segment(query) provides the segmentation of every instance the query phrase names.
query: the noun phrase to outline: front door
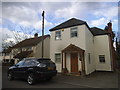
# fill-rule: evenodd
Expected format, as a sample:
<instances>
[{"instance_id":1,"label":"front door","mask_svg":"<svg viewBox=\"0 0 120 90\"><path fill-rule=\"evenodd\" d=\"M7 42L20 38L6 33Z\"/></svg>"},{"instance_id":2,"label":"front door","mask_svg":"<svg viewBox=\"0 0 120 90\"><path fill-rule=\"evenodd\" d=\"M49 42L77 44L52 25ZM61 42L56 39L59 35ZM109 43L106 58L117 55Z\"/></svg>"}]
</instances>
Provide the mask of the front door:
<instances>
[{"instance_id":1,"label":"front door","mask_svg":"<svg viewBox=\"0 0 120 90\"><path fill-rule=\"evenodd\" d=\"M71 53L70 57L71 55L71 72L73 73L77 73L78 71L78 53Z\"/></svg>"}]
</instances>

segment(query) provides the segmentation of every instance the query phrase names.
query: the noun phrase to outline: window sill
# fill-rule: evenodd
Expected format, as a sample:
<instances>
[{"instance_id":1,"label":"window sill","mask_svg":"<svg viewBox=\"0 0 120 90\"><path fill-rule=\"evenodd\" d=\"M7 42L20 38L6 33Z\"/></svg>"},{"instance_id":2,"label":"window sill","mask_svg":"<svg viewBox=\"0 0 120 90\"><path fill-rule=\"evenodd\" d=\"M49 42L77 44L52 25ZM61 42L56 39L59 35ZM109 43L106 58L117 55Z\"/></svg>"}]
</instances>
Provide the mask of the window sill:
<instances>
[{"instance_id":1,"label":"window sill","mask_svg":"<svg viewBox=\"0 0 120 90\"><path fill-rule=\"evenodd\" d=\"M72 38L78 38L78 36L76 37L69 37Z\"/></svg>"},{"instance_id":2,"label":"window sill","mask_svg":"<svg viewBox=\"0 0 120 90\"><path fill-rule=\"evenodd\" d=\"M98 62L101 64L105 64L105 62Z\"/></svg>"},{"instance_id":3,"label":"window sill","mask_svg":"<svg viewBox=\"0 0 120 90\"><path fill-rule=\"evenodd\" d=\"M55 39L55 41L58 41L63 39Z\"/></svg>"}]
</instances>

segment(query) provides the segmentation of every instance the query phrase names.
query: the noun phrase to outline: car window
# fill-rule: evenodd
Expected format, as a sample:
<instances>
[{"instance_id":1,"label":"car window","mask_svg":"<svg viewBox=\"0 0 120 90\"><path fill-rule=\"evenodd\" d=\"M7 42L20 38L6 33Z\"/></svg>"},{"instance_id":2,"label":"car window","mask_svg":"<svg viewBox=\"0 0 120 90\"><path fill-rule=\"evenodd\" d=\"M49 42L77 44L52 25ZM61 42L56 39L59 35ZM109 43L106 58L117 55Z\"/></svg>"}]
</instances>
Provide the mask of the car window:
<instances>
[{"instance_id":1,"label":"car window","mask_svg":"<svg viewBox=\"0 0 120 90\"><path fill-rule=\"evenodd\" d=\"M30 60L26 60L24 64L24 66L29 66L31 61Z\"/></svg>"},{"instance_id":2,"label":"car window","mask_svg":"<svg viewBox=\"0 0 120 90\"><path fill-rule=\"evenodd\" d=\"M33 60L30 62L31 67L32 66L36 66L37 64L37 62Z\"/></svg>"},{"instance_id":3,"label":"car window","mask_svg":"<svg viewBox=\"0 0 120 90\"><path fill-rule=\"evenodd\" d=\"M26 66L35 66L39 63L37 61L33 60L26 60L24 64Z\"/></svg>"},{"instance_id":4,"label":"car window","mask_svg":"<svg viewBox=\"0 0 120 90\"><path fill-rule=\"evenodd\" d=\"M19 62L15 65L22 66L24 62L24 61L23 60Z\"/></svg>"}]
</instances>

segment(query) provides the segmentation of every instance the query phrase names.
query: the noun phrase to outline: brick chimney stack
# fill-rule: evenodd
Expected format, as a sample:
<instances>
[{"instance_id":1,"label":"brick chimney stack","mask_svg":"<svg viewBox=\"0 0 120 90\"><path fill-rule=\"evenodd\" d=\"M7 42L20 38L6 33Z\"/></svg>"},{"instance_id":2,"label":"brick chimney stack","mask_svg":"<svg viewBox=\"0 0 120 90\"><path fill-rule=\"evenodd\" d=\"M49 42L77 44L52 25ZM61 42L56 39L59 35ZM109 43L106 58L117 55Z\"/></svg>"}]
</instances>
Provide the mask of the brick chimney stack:
<instances>
[{"instance_id":1,"label":"brick chimney stack","mask_svg":"<svg viewBox=\"0 0 120 90\"><path fill-rule=\"evenodd\" d=\"M112 25L111 21L107 24L108 26L108 32L112 34Z\"/></svg>"},{"instance_id":2,"label":"brick chimney stack","mask_svg":"<svg viewBox=\"0 0 120 90\"><path fill-rule=\"evenodd\" d=\"M113 41L114 43L113 38L112 25L111 21L107 24L108 26L108 31L110 34L110 45L112 58L112 70L114 71L116 67L115 56L115 48L113 46Z\"/></svg>"},{"instance_id":3,"label":"brick chimney stack","mask_svg":"<svg viewBox=\"0 0 120 90\"><path fill-rule=\"evenodd\" d=\"M38 38L38 33L35 33L34 36L34 38Z\"/></svg>"}]
</instances>

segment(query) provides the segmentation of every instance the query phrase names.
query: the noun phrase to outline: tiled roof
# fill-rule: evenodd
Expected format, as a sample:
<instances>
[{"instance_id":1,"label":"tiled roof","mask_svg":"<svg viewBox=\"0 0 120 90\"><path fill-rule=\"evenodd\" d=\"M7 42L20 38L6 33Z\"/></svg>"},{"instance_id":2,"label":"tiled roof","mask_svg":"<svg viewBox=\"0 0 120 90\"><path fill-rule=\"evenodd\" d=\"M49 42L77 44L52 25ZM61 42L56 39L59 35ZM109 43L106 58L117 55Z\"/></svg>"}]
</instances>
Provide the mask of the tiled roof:
<instances>
[{"instance_id":1,"label":"tiled roof","mask_svg":"<svg viewBox=\"0 0 120 90\"><path fill-rule=\"evenodd\" d=\"M91 33L92 32L94 36L99 35L105 35L110 34L108 32L102 29L96 27L92 27L91 29Z\"/></svg>"},{"instance_id":2,"label":"tiled roof","mask_svg":"<svg viewBox=\"0 0 120 90\"><path fill-rule=\"evenodd\" d=\"M44 39L48 37L50 37L50 35L46 35L44 36L37 37L35 38L36 37L32 38L26 39L17 44L12 47L13 48L15 48L24 47L37 45L41 40L42 42L42 39Z\"/></svg>"},{"instance_id":3,"label":"tiled roof","mask_svg":"<svg viewBox=\"0 0 120 90\"><path fill-rule=\"evenodd\" d=\"M63 49L62 52L71 52L75 51L84 52L84 50L79 47L74 45L75 44L70 44L70 45Z\"/></svg>"},{"instance_id":4,"label":"tiled roof","mask_svg":"<svg viewBox=\"0 0 120 90\"><path fill-rule=\"evenodd\" d=\"M54 31L60 29L66 28L74 26L86 24L86 22L75 18L71 18L73 19L70 19L64 22L59 25L58 25L55 27L49 30L50 31Z\"/></svg>"},{"instance_id":5,"label":"tiled roof","mask_svg":"<svg viewBox=\"0 0 120 90\"><path fill-rule=\"evenodd\" d=\"M10 53L12 49L11 47L8 48L3 50L2 53Z\"/></svg>"},{"instance_id":6,"label":"tiled roof","mask_svg":"<svg viewBox=\"0 0 120 90\"><path fill-rule=\"evenodd\" d=\"M25 58L33 52L34 51L24 51L20 53L18 53L18 54L14 56L14 58L18 58L21 59Z\"/></svg>"}]
</instances>

